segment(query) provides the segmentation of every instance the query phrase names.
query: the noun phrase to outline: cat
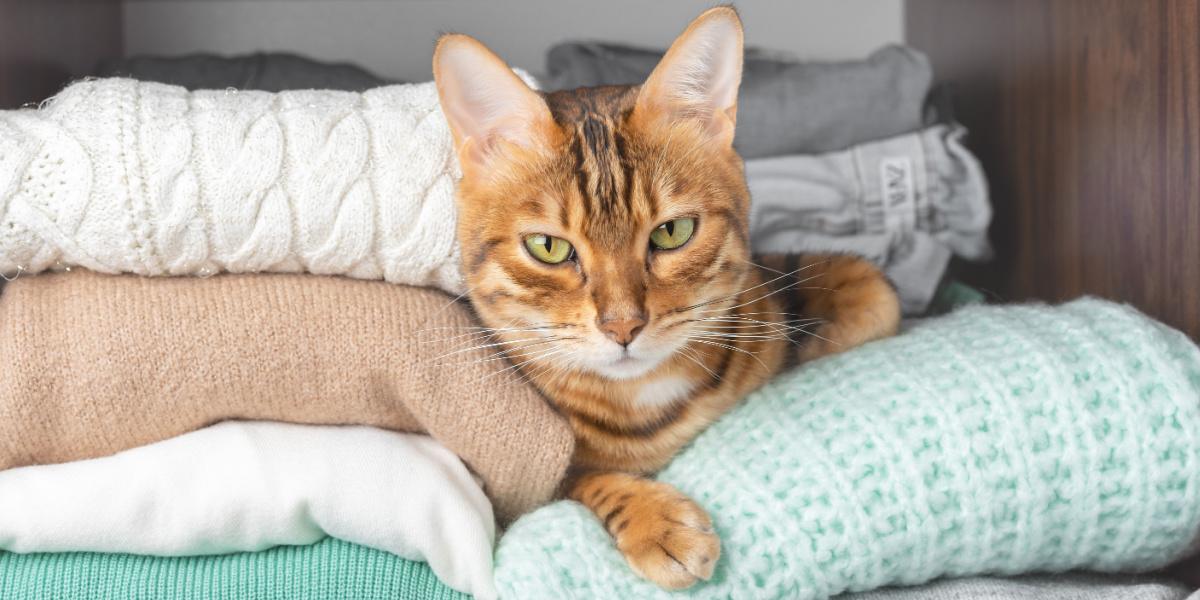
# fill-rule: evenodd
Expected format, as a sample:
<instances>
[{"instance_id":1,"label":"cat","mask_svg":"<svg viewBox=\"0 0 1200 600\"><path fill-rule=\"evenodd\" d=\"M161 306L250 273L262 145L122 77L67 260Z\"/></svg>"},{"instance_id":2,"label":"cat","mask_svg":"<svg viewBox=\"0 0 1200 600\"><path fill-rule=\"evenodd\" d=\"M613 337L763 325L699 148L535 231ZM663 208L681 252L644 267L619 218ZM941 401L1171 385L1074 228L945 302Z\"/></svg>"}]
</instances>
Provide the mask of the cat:
<instances>
[{"instance_id":1,"label":"cat","mask_svg":"<svg viewBox=\"0 0 1200 600\"><path fill-rule=\"evenodd\" d=\"M472 37L449 33L438 40L433 62L436 85L463 170L457 191L458 235L471 304L515 368L536 385L571 424L578 443L563 495L584 504L600 519L633 570L664 588L681 589L710 578L721 549L707 512L675 488L648 478L709 424L794 359L809 360L895 333L901 315L896 293L884 275L865 259L846 255L751 258L748 222L750 201L741 160L733 146L743 41L741 19L731 6L708 9L687 27L643 84L540 93L532 90L498 57ZM793 320L780 299L795 302L801 318Z\"/></svg>"}]
</instances>

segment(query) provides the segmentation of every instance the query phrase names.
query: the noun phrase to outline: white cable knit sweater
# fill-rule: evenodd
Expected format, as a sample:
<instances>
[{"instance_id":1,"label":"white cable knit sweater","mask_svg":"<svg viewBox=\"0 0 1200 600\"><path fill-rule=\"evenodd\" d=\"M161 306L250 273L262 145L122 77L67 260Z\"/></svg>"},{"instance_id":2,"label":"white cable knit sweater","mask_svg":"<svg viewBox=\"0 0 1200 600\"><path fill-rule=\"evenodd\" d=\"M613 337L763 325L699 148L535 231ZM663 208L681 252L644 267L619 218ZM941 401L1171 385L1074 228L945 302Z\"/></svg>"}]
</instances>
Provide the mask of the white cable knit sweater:
<instances>
[{"instance_id":1,"label":"white cable knit sweater","mask_svg":"<svg viewBox=\"0 0 1200 600\"><path fill-rule=\"evenodd\" d=\"M101 272L147 275L207 275L219 272L301 271L438 287L456 294L464 290L458 267L453 190L459 169L433 83L387 86L360 93L309 90L272 93L229 90L187 91L181 87L123 79L77 81L38 110L0 111L0 273L9 276L77 265Z\"/></svg>"}]
</instances>

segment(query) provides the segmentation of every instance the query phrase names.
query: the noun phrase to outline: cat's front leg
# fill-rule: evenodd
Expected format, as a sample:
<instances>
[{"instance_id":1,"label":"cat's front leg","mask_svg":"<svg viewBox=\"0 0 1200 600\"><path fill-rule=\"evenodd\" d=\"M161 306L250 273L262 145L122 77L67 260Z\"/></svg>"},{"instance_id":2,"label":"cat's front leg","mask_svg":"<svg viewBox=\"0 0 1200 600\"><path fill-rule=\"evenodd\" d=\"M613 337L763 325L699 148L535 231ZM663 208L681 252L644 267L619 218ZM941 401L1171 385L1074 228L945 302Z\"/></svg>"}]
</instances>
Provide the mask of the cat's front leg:
<instances>
[{"instance_id":1,"label":"cat's front leg","mask_svg":"<svg viewBox=\"0 0 1200 600\"><path fill-rule=\"evenodd\" d=\"M567 496L590 509L601 521L634 571L664 588L671 589L687 588L700 580L708 580L720 555L720 541L714 531L708 514L694 502L670 485L627 473L611 472L598 472L581 475L570 483Z\"/></svg>"}]
</instances>

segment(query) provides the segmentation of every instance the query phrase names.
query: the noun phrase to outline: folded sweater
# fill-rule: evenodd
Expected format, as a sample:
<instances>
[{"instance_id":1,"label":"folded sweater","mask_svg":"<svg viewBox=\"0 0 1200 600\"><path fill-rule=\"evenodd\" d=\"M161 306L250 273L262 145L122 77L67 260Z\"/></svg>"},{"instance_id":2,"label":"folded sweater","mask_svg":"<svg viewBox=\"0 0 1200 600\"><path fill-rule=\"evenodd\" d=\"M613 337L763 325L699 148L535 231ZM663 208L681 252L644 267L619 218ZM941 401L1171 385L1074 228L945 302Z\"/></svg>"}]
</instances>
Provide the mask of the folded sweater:
<instances>
[{"instance_id":1,"label":"folded sweater","mask_svg":"<svg viewBox=\"0 0 1200 600\"><path fill-rule=\"evenodd\" d=\"M815 155L796 155L747 160L744 165L752 198L750 225L753 250L764 253L845 252L865 256L880 265L897 287L906 315L922 314L930 304L951 255L973 260L988 259L992 252L986 236L992 213L985 176L979 162L962 144L967 131L960 126L936 125L917 132L864 143L844 151Z\"/></svg>"},{"instance_id":2,"label":"folded sweater","mask_svg":"<svg viewBox=\"0 0 1200 600\"><path fill-rule=\"evenodd\" d=\"M0 599L9 600L467 600L471 598L444 585L425 563L403 559L392 554L328 537L323 541L307 546L284 546L260 552L174 558L102 553L42 553L26 555L0 552Z\"/></svg>"},{"instance_id":3,"label":"folded sweater","mask_svg":"<svg viewBox=\"0 0 1200 600\"><path fill-rule=\"evenodd\" d=\"M492 546L495 530L490 502L457 457L428 437L365 427L306 426L272 422L226 422L156 443L97 459L0 471L0 549L24 553L86 551L174 556L217 554L314 543L327 535L430 564L434 573L450 587L485 600L496 598L492 577Z\"/></svg>"},{"instance_id":4,"label":"folded sweater","mask_svg":"<svg viewBox=\"0 0 1200 600\"><path fill-rule=\"evenodd\" d=\"M1200 349L1185 336L1127 307L1084 298L1061 306L970 307L917 325L907 333L808 364L771 381L710 427L658 475L707 509L723 544L713 577L683 594L665 592L632 573L597 519L576 502L556 502L522 518L501 538L495 573L502 598L781 598L815 600L843 592L922 583L938 577L1086 569L1111 572L1156 570L1185 555L1200 531Z\"/></svg>"},{"instance_id":5,"label":"folded sweater","mask_svg":"<svg viewBox=\"0 0 1200 600\"><path fill-rule=\"evenodd\" d=\"M439 287L457 294L464 291L458 264L453 195L458 168L450 134L433 83L386 86L360 93L324 90L299 90L276 93L230 90L189 91L177 86L115 78L75 82L37 110L0 111L0 273L7 276L75 265L102 272L148 275L202 275L220 272L309 272Z\"/></svg>"},{"instance_id":6,"label":"folded sweater","mask_svg":"<svg viewBox=\"0 0 1200 600\"><path fill-rule=\"evenodd\" d=\"M0 598L7 600L111 600L116 599L161 600L470 600L441 583L425 563L411 561L365 547L330 538L309 546L288 546L260 552L180 558L88 553L18 554L0 552ZM937 581L924 585L841 595L836 600L1183 600L1189 597L1188 588L1165 578L1145 576L1108 576L1088 574L1006 578L976 578Z\"/></svg>"},{"instance_id":7,"label":"folded sweater","mask_svg":"<svg viewBox=\"0 0 1200 600\"><path fill-rule=\"evenodd\" d=\"M800 61L776 58L765 52L747 49L738 97L737 130L734 145L746 159L781 155L823 153L842 150L854 145L914 131L922 125L924 103L933 77L928 59L916 49L889 44L862 60L832 62ZM550 49L547 55L549 89L568 89L581 86L642 84L662 57L663 51L596 42L565 42Z\"/></svg>"},{"instance_id":8,"label":"folded sweater","mask_svg":"<svg viewBox=\"0 0 1200 600\"><path fill-rule=\"evenodd\" d=\"M311 424L359 424L431 435L456 454L480 477L502 523L550 498L569 463L573 445L572 431L539 395L477 339L479 332L466 305L434 291L370 281L298 275L224 275L207 278L115 276L76 271L17 278L0 295L0 460L0 469L99 457L165 439L227 419L272 420Z\"/></svg>"}]
</instances>

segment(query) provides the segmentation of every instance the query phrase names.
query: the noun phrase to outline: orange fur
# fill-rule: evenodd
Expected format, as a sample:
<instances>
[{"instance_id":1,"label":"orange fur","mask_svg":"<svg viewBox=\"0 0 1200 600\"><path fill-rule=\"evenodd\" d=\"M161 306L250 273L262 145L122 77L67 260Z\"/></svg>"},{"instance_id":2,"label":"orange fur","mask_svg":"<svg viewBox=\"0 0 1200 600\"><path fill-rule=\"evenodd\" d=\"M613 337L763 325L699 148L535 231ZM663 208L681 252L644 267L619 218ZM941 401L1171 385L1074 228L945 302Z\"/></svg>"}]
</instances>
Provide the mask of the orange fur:
<instances>
[{"instance_id":1,"label":"orange fur","mask_svg":"<svg viewBox=\"0 0 1200 600\"><path fill-rule=\"evenodd\" d=\"M703 509L671 487L645 478L668 462L682 446L788 362L791 342L799 342L797 358L810 359L894 333L900 306L891 287L876 268L858 257L769 257L762 269L751 260L748 235L749 198L739 157L731 146L737 105L728 88L740 77L741 27L734 10L724 6L706 12L685 31L644 86L582 89L539 95L529 90L478 42L460 35L442 37L434 59L435 76L464 167L458 190L458 235L472 303L505 355L568 418L578 437L573 476L564 491L599 516L634 569L665 588L682 588L709 577L719 556L719 542ZM551 266L533 258L521 240L534 233L570 241L575 258ZM684 217L696 220L691 240L675 250L655 250L647 240L661 223ZM724 73L709 87L692 76L697 58L713 61ZM478 78L497 99L485 103L463 90ZM811 324L794 321L782 300L796 302L802 315L821 319ZM713 48L728 54L712 57L702 53Z\"/></svg>"}]
</instances>

